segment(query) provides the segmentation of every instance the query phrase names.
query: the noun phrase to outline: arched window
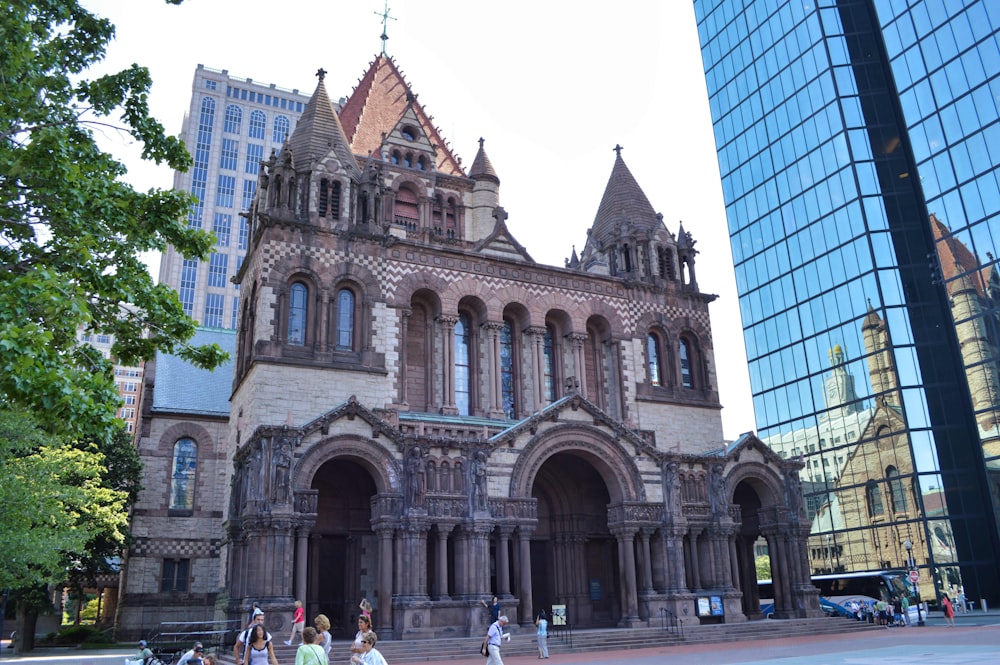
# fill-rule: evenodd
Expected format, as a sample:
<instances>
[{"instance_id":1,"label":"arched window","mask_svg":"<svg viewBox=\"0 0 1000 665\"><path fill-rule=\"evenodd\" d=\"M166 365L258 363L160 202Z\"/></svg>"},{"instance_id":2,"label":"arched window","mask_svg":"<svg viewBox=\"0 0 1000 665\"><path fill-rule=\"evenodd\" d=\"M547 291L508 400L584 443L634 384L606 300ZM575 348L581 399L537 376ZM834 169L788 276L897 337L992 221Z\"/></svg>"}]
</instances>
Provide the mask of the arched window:
<instances>
[{"instance_id":1,"label":"arched window","mask_svg":"<svg viewBox=\"0 0 1000 665\"><path fill-rule=\"evenodd\" d=\"M502 408L507 418L513 420L516 416L516 404L514 356L513 330L510 321L505 321L500 332L500 362L501 384L501 396Z\"/></svg>"},{"instance_id":2,"label":"arched window","mask_svg":"<svg viewBox=\"0 0 1000 665\"><path fill-rule=\"evenodd\" d=\"M684 388L694 388L692 369L692 364L693 356L690 342L686 338L681 338L679 345L679 355L681 375L681 383Z\"/></svg>"},{"instance_id":3,"label":"arched window","mask_svg":"<svg viewBox=\"0 0 1000 665\"><path fill-rule=\"evenodd\" d=\"M904 485L897 468L893 466L889 466L886 472L886 476L889 482L890 489L891 507L894 513L907 512L907 499Z\"/></svg>"},{"instance_id":4,"label":"arched window","mask_svg":"<svg viewBox=\"0 0 1000 665\"><path fill-rule=\"evenodd\" d=\"M647 357L649 380L650 385L659 386L663 385L662 378L660 348L660 341L658 336L650 332L647 336Z\"/></svg>"},{"instance_id":5,"label":"arched window","mask_svg":"<svg viewBox=\"0 0 1000 665\"><path fill-rule=\"evenodd\" d=\"M399 165L401 160L401 155L398 150L394 150L391 154L391 163L395 165Z\"/></svg>"},{"instance_id":6,"label":"arched window","mask_svg":"<svg viewBox=\"0 0 1000 665\"><path fill-rule=\"evenodd\" d=\"M878 483L873 480L869 480L865 487L866 499L869 517L876 517L884 515L884 508Z\"/></svg>"},{"instance_id":7,"label":"arched window","mask_svg":"<svg viewBox=\"0 0 1000 665\"><path fill-rule=\"evenodd\" d=\"M404 165L408 168L413 168L413 157L412 153L406 153L404 157Z\"/></svg>"},{"instance_id":8,"label":"arched window","mask_svg":"<svg viewBox=\"0 0 1000 665\"><path fill-rule=\"evenodd\" d=\"M169 504L169 510L193 510L195 481L197 469L197 445L191 438L183 438L174 443L171 484Z\"/></svg>"},{"instance_id":9,"label":"arched window","mask_svg":"<svg viewBox=\"0 0 1000 665\"><path fill-rule=\"evenodd\" d=\"M289 296L289 307L287 337L287 343L295 345L304 345L306 340L306 324L308 311L308 289L304 284L297 282L291 285Z\"/></svg>"},{"instance_id":10,"label":"arched window","mask_svg":"<svg viewBox=\"0 0 1000 665\"><path fill-rule=\"evenodd\" d=\"M265 134L266 116L264 112L259 110L255 110L251 112L249 126L249 137L256 139L264 139Z\"/></svg>"},{"instance_id":11,"label":"arched window","mask_svg":"<svg viewBox=\"0 0 1000 665\"><path fill-rule=\"evenodd\" d=\"M470 415L471 397L471 375L470 356L471 328L468 315L463 313L459 317L454 329L455 383L455 398L456 406L460 415Z\"/></svg>"},{"instance_id":12,"label":"arched window","mask_svg":"<svg viewBox=\"0 0 1000 665\"><path fill-rule=\"evenodd\" d=\"M290 122L287 116L278 115L275 117L272 135L272 142L281 145L289 133L290 127Z\"/></svg>"},{"instance_id":13,"label":"arched window","mask_svg":"<svg viewBox=\"0 0 1000 665\"><path fill-rule=\"evenodd\" d=\"M349 289L343 288L338 291L337 296L336 339L336 348L342 350L352 350L354 346L355 308L355 294Z\"/></svg>"},{"instance_id":14,"label":"arched window","mask_svg":"<svg viewBox=\"0 0 1000 665\"><path fill-rule=\"evenodd\" d=\"M239 106L230 104L226 108L224 122L224 131L227 133L239 134L241 130L242 114L242 110Z\"/></svg>"},{"instance_id":15,"label":"arched window","mask_svg":"<svg viewBox=\"0 0 1000 665\"><path fill-rule=\"evenodd\" d=\"M557 389L556 367L555 360L555 344L552 326L547 325L545 334L543 340L543 365L544 387L544 398L553 403L556 399Z\"/></svg>"}]
</instances>

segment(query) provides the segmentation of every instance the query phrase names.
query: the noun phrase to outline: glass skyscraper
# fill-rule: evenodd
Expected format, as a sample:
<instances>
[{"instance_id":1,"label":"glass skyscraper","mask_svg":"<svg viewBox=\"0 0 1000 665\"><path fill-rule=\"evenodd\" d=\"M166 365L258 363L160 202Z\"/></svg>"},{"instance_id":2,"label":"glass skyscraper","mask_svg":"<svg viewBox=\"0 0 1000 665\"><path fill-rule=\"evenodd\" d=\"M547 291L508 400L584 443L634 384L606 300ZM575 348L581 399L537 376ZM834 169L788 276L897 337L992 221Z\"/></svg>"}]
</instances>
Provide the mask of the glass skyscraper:
<instances>
[{"instance_id":1,"label":"glass skyscraper","mask_svg":"<svg viewBox=\"0 0 1000 665\"><path fill-rule=\"evenodd\" d=\"M1000 113L1000 2L980 0L694 0L719 159L759 436L783 456L803 456L802 481L812 527L809 547L813 574L893 568L917 569L921 596L932 603L945 593L999 604L1000 406L998 371L1000 340Z\"/></svg>"}]
</instances>

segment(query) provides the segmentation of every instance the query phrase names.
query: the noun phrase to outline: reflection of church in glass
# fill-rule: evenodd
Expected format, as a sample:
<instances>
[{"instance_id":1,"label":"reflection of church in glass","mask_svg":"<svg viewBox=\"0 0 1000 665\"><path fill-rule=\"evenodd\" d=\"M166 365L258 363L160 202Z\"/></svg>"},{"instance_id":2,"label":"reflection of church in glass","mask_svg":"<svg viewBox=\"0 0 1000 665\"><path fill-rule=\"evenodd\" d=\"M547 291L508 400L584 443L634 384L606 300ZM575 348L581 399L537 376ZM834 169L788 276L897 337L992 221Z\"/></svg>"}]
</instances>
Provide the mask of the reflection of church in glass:
<instances>
[{"instance_id":1,"label":"reflection of church in glass","mask_svg":"<svg viewBox=\"0 0 1000 665\"><path fill-rule=\"evenodd\" d=\"M906 568L908 557L903 543L910 540L916 565L932 569L938 592L962 585L942 476L925 474L919 487L916 473L937 469L936 450L905 417L900 378L892 351L894 341L899 354L899 341L871 303L860 325L864 347L863 361L869 375L871 400L859 399L846 350L838 343L828 351L830 369L823 377L824 412L819 416L816 427L798 429L764 440L784 457L803 457L805 464L802 475L808 515L812 522L809 550L812 574ZM994 495L998 496L998 460L988 461L1000 454L998 427L997 356L998 342L996 310L1000 285L996 271L990 268L970 279L969 275L947 282L953 312ZM935 217L931 217L939 242L939 255L945 278L965 271L963 265L978 265L965 245L953 239L941 240L948 231ZM929 599L936 595L929 574L921 574L921 596Z\"/></svg>"}]
</instances>

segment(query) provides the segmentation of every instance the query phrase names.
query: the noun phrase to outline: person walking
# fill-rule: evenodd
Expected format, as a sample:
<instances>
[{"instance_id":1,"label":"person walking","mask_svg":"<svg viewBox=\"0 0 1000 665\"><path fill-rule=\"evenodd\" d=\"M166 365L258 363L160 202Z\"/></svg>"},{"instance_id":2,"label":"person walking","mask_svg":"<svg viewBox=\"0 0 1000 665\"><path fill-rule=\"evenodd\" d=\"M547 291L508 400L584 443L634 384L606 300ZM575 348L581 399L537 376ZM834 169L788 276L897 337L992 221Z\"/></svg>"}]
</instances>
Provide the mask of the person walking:
<instances>
[{"instance_id":1,"label":"person walking","mask_svg":"<svg viewBox=\"0 0 1000 665\"><path fill-rule=\"evenodd\" d=\"M259 607L255 607L253 611L252 620L248 628L240 633L234 646L233 655L237 665L246 665L245 660L247 652L247 648L254 630L258 625L263 627L265 617L264 613ZM272 639L271 635L265 631L265 638L268 643Z\"/></svg>"},{"instance_id":2,"label":"person walking","mask_svg":"<svg viewBox=\"0 0 1000 665\"><path fill-rule=\"evenodd\" d=\"M504 665L500 653L500 643L503 636L503 627L507 625L508 619L507 615L502 615L494 622L490 626L484 641L488 655L486 665Z\"/></svg>"},{"instance_id":3,"label":"person walking","mask_svg":"<svg viewBox=\"0 0 1000 665\"><path fill-rule=\"evenodd\" d=\"M537 640L539 655L539 659L545 659L549 658L547 642L547 628L548 624L546 612L541 610L535 622L537 629Z\"/></svg>"},{"instance_id":4,"label":"person walking","mask_svg":"<svg viewBox=\"0 0 1000 665\"><path fill-rule=\"evenodd\" d=\"M256 624L250 631L249 641L246 644L242 660L245 665L278 665L270 636L265 630L263 624Z\"/></svg>"},{"instance_id":5,"label":"person walking","mask_svg":"<svg viewBox=\"0 0 1000 665\"><path fill-rule=\"evenodd\" d=\"M323 648L319 643L319 635L316 629L312 627L303 628L302 637L302 644L297 648L295 659L295 665L328 665L328 658L326 653Z\"/></svg>"},{"instance_id":6,"label":"person walking","mask_svg":"<svg viewBox=\"0 0 1000 665\"><path fill-rule=\"evenodd\" d=\"M301 641L305 623L305 613L302 602L300 600L296 600L294 604L295 608L293 614L292 627L291 634L288 640L284 641L285 645L291 646L296 634L298 634Z\"/></svg>"},{"instance_id":7,"label":"person walking","mask_svg":"<svg viewBox=\"0 0 1000 665\"><path fill-rule=\"evenodd\" d=\"M943 610L943 614L947 625L954 627L955 626L954 613L955 615L954 608L948 594L943 594L941 602Z\"/></svg>"},{"instance_id":8,"label":"person walking","mask_svg":"<svg viewBox=\"0 0 1000 665\"><path fill-rule=\"evenodd\" d=\"M204 649L202 644L200 641L195 643L192 649L184 653L178 661L176 665L201 665L204 653Z\"/></svg>"}]
</instances>

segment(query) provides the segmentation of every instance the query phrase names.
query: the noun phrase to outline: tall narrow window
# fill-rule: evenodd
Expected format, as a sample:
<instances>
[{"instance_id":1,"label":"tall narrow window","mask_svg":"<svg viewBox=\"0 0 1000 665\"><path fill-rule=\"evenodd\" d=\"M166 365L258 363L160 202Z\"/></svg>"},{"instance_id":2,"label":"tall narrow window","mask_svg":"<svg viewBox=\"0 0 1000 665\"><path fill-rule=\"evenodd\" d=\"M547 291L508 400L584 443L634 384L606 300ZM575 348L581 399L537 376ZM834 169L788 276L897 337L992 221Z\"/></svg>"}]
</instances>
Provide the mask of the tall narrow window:
<instances>
[{"instance_id":1,"label":"tall narrow window","mask_svg":"<svg viewBox=\"0 0 1000 665\"><path fill-rule=\"evenodd\" d=\"M278 144L283 143L289 132L290 128L290 122L288 117L281 115L276 115L274 122L272 136L272 142Z\"/></svg>"},{"instance_id":2,"label":"tall narrow window","mask_svg":"<svg viewBox=\"0 0 1000 665\"><path fill-rule=\"evenodd\" d=\"M693 388L693 384L691 368L692 353L688 340L681 338L679 346L679 354L681 374L681 382L683 387L689 388Z\"/></svg>"},{"instance_id":3,"label":"tall narrow window","mask_svg":"<svg viewBox=\"0 0 1000 665\"><path fill-rule=\"evenodd\" d=\"M161 592L186 592L188 588L188 581L190 566L190 559L164 559L163 564L161 582Z\"/></svg>"},{"instance_id":4,"label":"tall narrow window","mask_svg":"<svg viewBox=\"0 0 1000 665\"><path fill-rule=\"evenodd\" d=\"M455 396L456 406L460 415L469 415L471 402L470 339L470 322L467 314L460 314L454 330L455 380Z\"/></svg>"},{"instance_id":5,"label":"tall narrow window","mask_svg":"<svg viewBox=\"0 0 1000 665\"><path fill-rule=\"evenodd\" d=\"M659 341L656 335L650 333L647 337L647 355L649 378L650 385L658 386L662 385L661 379L659 347Z\"/></svg>"},{"instance_id":6,"label":"tall narrow window","mask_svg":"<svg viewBox=\"0 0 1000 665\"><path fill-rule=\"evenodd\" d=\"M343 350L349 350L353 349L354 332L354 316L355 298L354 293L350 290L345 288L339 291L337 297L337 326L336 331L337 337L336 348Z\"/></svg>"},{"instance_id":7,"label":"tall narrow window","mask_svg":"<svg viewBox=\"0 0 1000 665\"><path fill-rule=\"evenodd\" d=\"M873 480L869 480L865 487L866 499L869 517L877 517L884 515L884 508L880 491L878 484Z\"/></svg>"},{"instance_id":8,"label":"tall narrow window","mask_svg":"<svg viewBox=\"0 0 1000 665\"><path fill-rule=\"evenodd\" d=\"M328 180L324 178L320 182L318 207L317 214L321 217L325 217L327 212L329 198L328 185L329 185Z\"/></svg>"},{"instance_id":9,"label":"tall narrow window","mask_svg":"<svg viewBox=\"0 0 1000 665\"><path fill-rule=\"evenodd\" d=\"M251 111L249 127L249 137L256 139L264 139L265 133L266 115L260 110Z\"/></svg>"},{"instance_id":10,"label":"tall narrow window","mask_svg":"<svg viewBox=\"0 0 1000 665\"><path fill-rule=\"evenodd\" d=\"M551 326L547 326L543 341L543 362L544 384L544 397L549 401L553 403L556 399L555 352L554 336Z\"/></svg>"},{"instance_id":11,"label":"tall narrow window","mask_svg":"<svg viewBox=\"0 0 1000 665\"><path fill-rule=\"evenodd\" d=\"M512 419L516 417L515 406L515 385L513 331L510 321L505 321L500 333L500 354L501 396L502 408L507 418Z\"/></svg>"},{"instance_id":12,"label":"tall narrow window","mask_svg":"<svg viewBox=\"0 0 1000 665\"><path fill-rule=\"evenodd\" d=\"M891 507L894 513L906 512L907 508L907 499L904 485L897 468L893 466L888 467L886 475L889 482L890 488Z\"/></svg>"},{"instance_id":13,"label":"tall narrow window","mask_svg":"<svg viewBox=\"0 0 1000 665\"><path fill-rule=\"evenodd\" d=\"M182 438L174 444L169 509L174 510L193 510L195 481L197 468L197 446L191 438Z\"/></svg>"},{"instance_id":14,"label":"tall narrow window","mask_svg":"<svg viewBox=\"0 0 1000 665\"><path fill-rule=\"evenodd\" d=\"M296 283L291 286L289 301L288 331L287 340L289 344L304 345L306 340L306 327L308 290L304 284Z\"/></svg>"}]
</instances>

